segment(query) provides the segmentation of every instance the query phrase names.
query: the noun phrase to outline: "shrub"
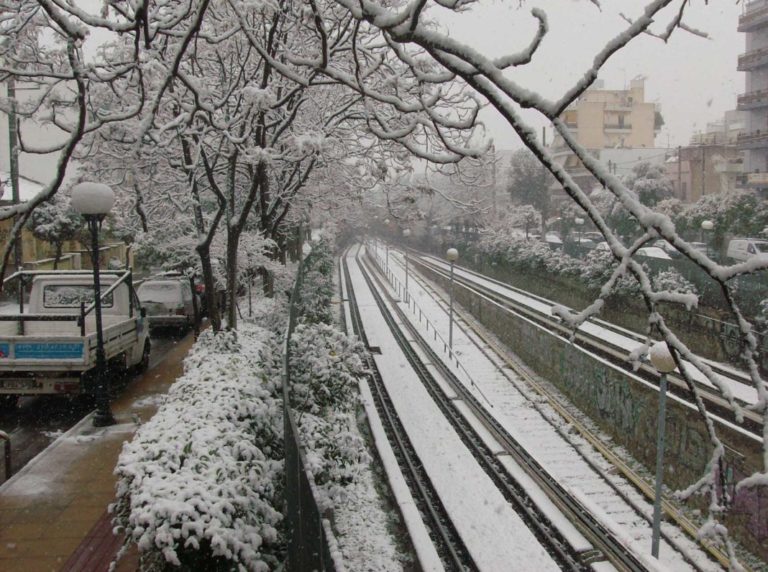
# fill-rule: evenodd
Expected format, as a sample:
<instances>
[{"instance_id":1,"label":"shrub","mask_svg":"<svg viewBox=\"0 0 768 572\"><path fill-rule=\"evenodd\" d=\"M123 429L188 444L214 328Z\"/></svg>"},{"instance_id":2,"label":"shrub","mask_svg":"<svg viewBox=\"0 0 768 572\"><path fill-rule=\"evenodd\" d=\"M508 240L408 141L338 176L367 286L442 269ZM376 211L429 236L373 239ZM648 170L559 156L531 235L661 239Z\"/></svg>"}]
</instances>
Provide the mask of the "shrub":
<instances>
[{"instance_id":1,"label":"shrub","mask_svg":"<svg viewBox=\"0 0 768 572\"><path fill-rule=\"evenodd\" d=\"M284 542L280 531L283 477L282 416L281 404L259 381L260 366L255 357L268 332L243 324L236 338L233 332L204 332L185 362L185 372L170 390L166 401L153 418L138 430L133 441L124 445L116 469L118 477L117 500L113 507L114 523L126 531L126 542L135 542L139 549L144 570L160 570L179 566L193 570L240 570L262 571L274 568L281 560Z\"/></svg>"},{"instance_id":2,"label":"shrub","mask_svg":"<svg viewBox=\"0 0 768 572\"><path fill-rule=\"evenodd\" d=\"M340 411L348 411L354 406L357 389L357 379L366 372L360 355L364 351L361 343L350 338L334 327L325 324L301 325L296 328L291 341L290 365L291 371L291 388L293 395L293 406L300 411L304 411L317 415L329 410Z\"/></svg>"}]
</instances>

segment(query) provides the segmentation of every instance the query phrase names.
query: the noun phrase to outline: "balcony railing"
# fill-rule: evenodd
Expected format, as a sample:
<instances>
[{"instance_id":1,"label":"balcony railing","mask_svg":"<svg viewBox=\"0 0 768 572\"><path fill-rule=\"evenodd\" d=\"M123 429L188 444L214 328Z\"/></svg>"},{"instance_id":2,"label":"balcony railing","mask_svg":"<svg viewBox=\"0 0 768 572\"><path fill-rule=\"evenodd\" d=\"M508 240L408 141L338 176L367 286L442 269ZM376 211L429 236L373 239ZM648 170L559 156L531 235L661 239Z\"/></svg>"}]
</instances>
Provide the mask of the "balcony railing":
<instances>
[{"instance_id":1,"label":"balcony railing","mask_svg":"<svg viewBox=\"0 0 768 572\"><path fill-rule=\"evenodd\" d=\"M768 172L754 172L746 174L746 185L750 187L768 187Z\"/></svg>"},{"instance_id":2,"label":"balcony railing","mask_svg":"<svg viewBox=\"0 0 768 572\"><path fill-rule=\"evenodd\" d=\"M768 106L768 89L752 91L738 96L737 101L737 109L741 110L745 110Z\"/></svg>"},{"instance_id":3,"label":"balcony railing","mask_svg":"<svg viewBox=\"0 0 768 572\"><path fill-rule=\"evenodd\" d=\"M739 20L738 29L739 32L745 32L752 31L758 28L768 22L768 4L757 2L755 8L751 10L748 8L746 12L740 16ZM761 7L760 4L764 4Z\"/></svg>"},{"instance_id":4,"label":"balcony railing","mask_svg":"<svg viewBox=\"0 0 768 572\"><path fill-rule=\"evenodd\" d=\"M765 47L747 52L739 56L738 61L738 71L746 71L760 67L768 64L768 47Z\"/></svg>"},{"instance_id":5,"label":"balcony railing","mask_svg":"<svg viewBox=\"0 0 768 572\"><path fill-rule=\"evenodd\" d=\"M607 130L628 131L632 131L632 124L609 124L604 124L604 129Z\"/></svg>"},{"instance_id":6,"label":"balcony railing","mask_svg":"<svg viewBox=\"0 0 768 572\"><path fill-rule=\"evenodd\" d=\"M611 111L626 112L630 112L632 109L632 104L627 100L619 100L621 101L607 102L605 105L605 109Z\"/></svg>"},{"instance_id":7,"label":"balcony railing","mask_svg":"<svg viewBox=\"0 0 768 572\"><path fill-rule=\"evenodd\" d=\"M768 147L768 131L762 131L758 130L753 132L739 134L737 138L737 145L742 148L763 148Z\"/></svg>"}]
</instances>

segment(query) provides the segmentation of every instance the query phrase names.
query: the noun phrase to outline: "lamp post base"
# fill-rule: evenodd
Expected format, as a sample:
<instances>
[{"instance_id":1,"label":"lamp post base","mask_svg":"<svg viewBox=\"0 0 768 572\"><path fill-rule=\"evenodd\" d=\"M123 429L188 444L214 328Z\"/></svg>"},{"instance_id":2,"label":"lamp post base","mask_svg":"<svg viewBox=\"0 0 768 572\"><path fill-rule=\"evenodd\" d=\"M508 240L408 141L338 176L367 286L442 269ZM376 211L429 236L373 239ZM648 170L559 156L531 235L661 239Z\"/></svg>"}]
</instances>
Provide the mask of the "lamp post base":
<instances>
[{"instance_id":1,"label":"lamp post base","mask_svg":"<svg viewBox=\"0 0 768 572\"><path fill-rule=\"evenodd\" d=\"M110 410L102 411L97 410L93 418L93 422L92 423L94 427L104 427L114 425L116 424L116 421Z\"/></svg>"}]
</instances>

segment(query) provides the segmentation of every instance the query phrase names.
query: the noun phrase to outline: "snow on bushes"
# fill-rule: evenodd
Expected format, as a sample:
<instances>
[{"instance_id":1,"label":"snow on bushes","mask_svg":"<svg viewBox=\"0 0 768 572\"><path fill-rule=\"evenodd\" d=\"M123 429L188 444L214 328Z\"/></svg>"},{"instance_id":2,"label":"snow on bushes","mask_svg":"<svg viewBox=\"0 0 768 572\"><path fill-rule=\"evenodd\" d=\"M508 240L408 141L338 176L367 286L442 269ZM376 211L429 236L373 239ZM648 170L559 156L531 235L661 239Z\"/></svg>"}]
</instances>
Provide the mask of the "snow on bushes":
<instances>
[{"instance_id":1,"label":"snow on bushes","mask_svg":"<svg viewBox=\"0 0 768 572\"><path fill-rule=\"evenodd\" d=\"M577 259L559 250L553 250L544 242L537 240L529 240L506 229L489 229L475 245L478 250L498 262L502 262L520 270L537 272L544 271L562 277L579 280L596 293L607 283L618 264L611 252L607 250L592 250L582 259ZM652 282L655 290L672 292L682 294L698 294L695 286L674 269L668 269L653 275ZM619 295L630 296L639 295L640 289L634 277L626 273L618 279L614 285L612 292ZM650 273L649 269L644 265L646 271Z\"/></svg>"},{"instance_id":2,"label":"snow on bushes","mask_svg":"<svg viewBox=\"0 0 768 572\"><path fill-rule=\"evenodd\" d=\"M370 460L365 444L357 431L353 414L357 401L358 378L365 374L365 369L361 356L362 344L348 337L332 325L298 325L292 337L290 358L292 402L298 416L300 439L307 451L308 466L319 488L327 496L318 500L322 509L331 507L343 500L343 486L354 481L359 472Z\"/></svg>"},{"instance_id":3,"label":"snow on bushes","mask_svg":"<svg viewBox=\"0 0 768 572\"><path fill-rule=\"evenodd\" d=\"M117 500L113 507L114 523L126 532L126 542L136 542L142 559L142 570L163 570L175 565L194 570L233 570L266 571L280 563L283 541L280 531L283 480L282 403L260 382L261 366L255 357L268 332L244 323L237 336L232 332L204 332L184 363L185 373L172 387L165 403L152 419L139 429L133 441L124 445L116 469L118 477Z\"/></svg>"},{"instance_id":4,"label":"snow on bushes","mask_svg":"<svg viewBox=\"0 0 768 572\"><path fill-rule=\"evenodd\" d=\"M334 257L330 242L324 238L312 244L312 250L305 260L304 275L302 287L299 293L299 298L296 302L298 312L303 322L312 323L331 323L333 319L331 301L334 294L333 274L334 264Z\"/></svg>"},{"instance_id":5,"label":"snow on bushes","mask_svg":"<svg viewBox=\"0 0 768 572\"><path fill-rule=\"evenodd\" d=\"M294 331L291 342L290 366L291 370L291 388L294 398L293 404L295 408L315 414L321 414L325 411L349 410L354 405L357 392L357 379L364 374L365 370L361 355L364 350L362 344L350 338L334 327L324 324L307 325L302 323Z\"/></svg>"}]
</instances>

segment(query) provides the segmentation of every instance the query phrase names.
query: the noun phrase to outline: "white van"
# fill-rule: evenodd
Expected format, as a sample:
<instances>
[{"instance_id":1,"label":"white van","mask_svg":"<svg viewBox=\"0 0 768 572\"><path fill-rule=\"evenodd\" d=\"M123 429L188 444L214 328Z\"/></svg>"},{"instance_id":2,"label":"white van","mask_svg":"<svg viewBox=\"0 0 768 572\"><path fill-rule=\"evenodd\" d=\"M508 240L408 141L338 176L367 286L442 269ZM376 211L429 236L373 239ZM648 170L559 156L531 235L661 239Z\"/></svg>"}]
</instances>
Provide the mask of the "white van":
<instances>
[{"instance_id":1,"label":"white van","mask_svg":"<svg viewBox=\"0 0 768 572\"><path fill-rule=\"evenodd\" d=\"M751 238L738 238L730 240L727 250L727 257L732 261L739 262L743 262L754 257L758 257L762 259L768 259L768 240L755 239Z\"/></svg>"},{"instance_id":2,"label":"white van","mask_svg":"<svg viewBox=\"0 0 768 572\"><path fill-rule=\"evenodd\" d=\"M140 301L148 316L150 328L167 327L183 329L187 329L194 324L195 317L193 295L189 282L186 278L182 279L163 279L148 280L142 283L137 292Z\"/></svg>"}]
</instances>

